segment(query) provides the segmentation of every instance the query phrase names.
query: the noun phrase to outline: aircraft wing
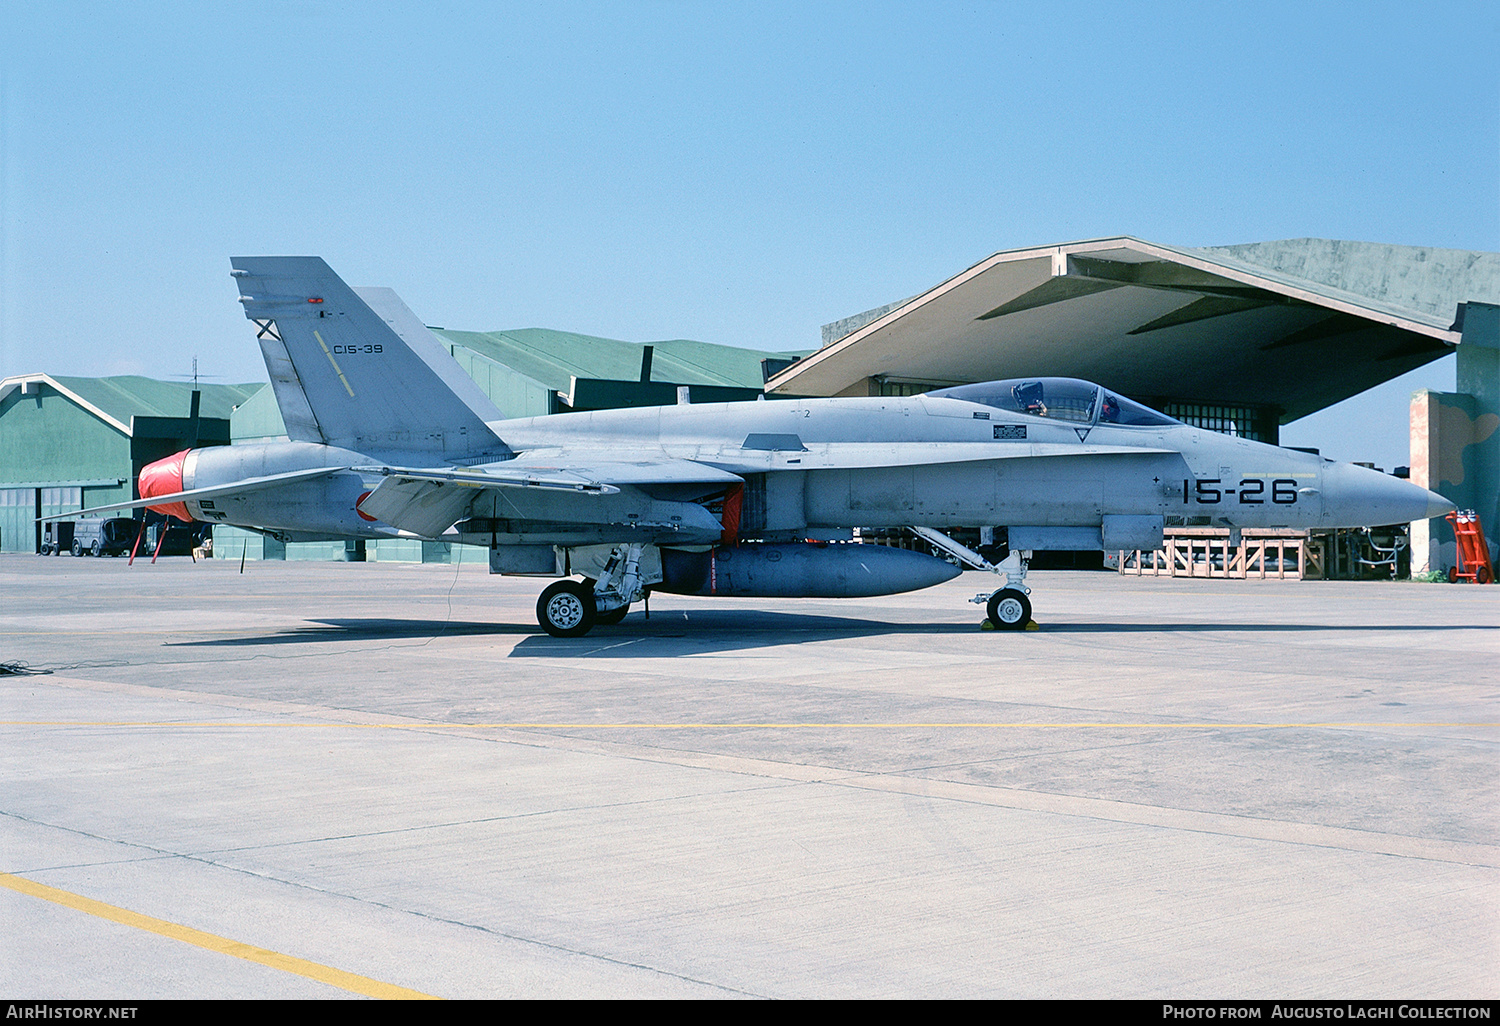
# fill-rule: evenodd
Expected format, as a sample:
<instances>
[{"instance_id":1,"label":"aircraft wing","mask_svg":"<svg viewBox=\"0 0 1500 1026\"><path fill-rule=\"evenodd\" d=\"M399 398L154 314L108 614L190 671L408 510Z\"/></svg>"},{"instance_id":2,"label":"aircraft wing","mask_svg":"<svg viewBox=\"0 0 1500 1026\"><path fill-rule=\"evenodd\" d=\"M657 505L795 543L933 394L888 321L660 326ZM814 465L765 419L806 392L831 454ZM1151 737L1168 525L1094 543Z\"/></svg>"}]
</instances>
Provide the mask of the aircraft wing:
<instances>
[{"instance_id":1,"label":"aircraft wing","mask_svg":"<svg viewBox=\"0 0 1500 1026\"><path fill-rule=\"evenodd\" d=\"M544 456L524 455L508 462L470 468L354 468L366 473L379 473L385 478L359 503L359 511L395 527L427 537L437 537L459 520L480 492L499 489L540 489L600 496L619 492L622 486L672 484L721 484L727 486L744 481L739 475L689 460L660 457L621 462L616 455L571 453L564 459L553 453Z\"/></svg>"},{"instance_id":2,"label":"aircraft wing","mask_svg":"<svg viewBox=\"0 0 1500 1026\"><path fill-rule=\"evenodd\" d=\"M35 518L39 521L64 520L111 512L164 505L190 500L205 499L251 492L295 482L315 479L350 469L343 467L325 467L308 469L241 480L229 484L187 490L126 502L122 502Z\"/></svg>"}]
</instances>

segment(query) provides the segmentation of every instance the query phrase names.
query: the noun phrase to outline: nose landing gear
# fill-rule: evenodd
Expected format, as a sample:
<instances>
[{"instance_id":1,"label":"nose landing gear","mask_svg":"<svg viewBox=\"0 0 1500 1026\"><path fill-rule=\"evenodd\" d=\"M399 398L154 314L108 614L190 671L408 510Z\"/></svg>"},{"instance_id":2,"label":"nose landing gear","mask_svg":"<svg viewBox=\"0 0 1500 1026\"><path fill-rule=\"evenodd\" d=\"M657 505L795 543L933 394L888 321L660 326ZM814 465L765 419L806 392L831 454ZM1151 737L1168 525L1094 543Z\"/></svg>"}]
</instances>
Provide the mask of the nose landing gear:
<instances>
[{"instance_id":1,"label":"nose landing gear","mask_svg":"<svg viewBox=\"0 0 1500 1026\"><path fill-rule=\"evenodd\" d=\"M1027 572L1027 558L1031 553L1011 550L1005 558L997 564L991 563L975 552L938 531L923 527L911 527L913 532L941 550L976 569L985 570L1006 577L1006 586L989 594L982 593L971 599L972 603L986 606L989 625L996 629L1009 630L1025 630L1031 621L1031 605L1028 596L1030 590L1024 583Z\"/></svg>"},{"instance_id":2,"label":"nose landing gear","mask_svg":"<svg viewBox=\"0 0 1500 1026\"><path fill-rule=\"evenodd\" d=\"M998 630L1025 630L1031 622L1032 609L1028 596L1030 589L1024 584L1028 566L1025 557L1030 554L1012 550L1004 560L987 568L1006 577L1006 586L988 595L981 594L974 597L970 602L986 605L989 625Z\"/></svg>"},{"instance_id":3,"label":"nose landing gear","mask_svg":"<svg viewBox=\"0 0 1500 1026\"><path fill-rule=\"evenodd\" d=\"M987 608L989 622L997 629L1024 630L1031 619L1031 605L1026 595L1018 589L1006 588L997 591L988 597Z\"/></svg>"}]
</instances>

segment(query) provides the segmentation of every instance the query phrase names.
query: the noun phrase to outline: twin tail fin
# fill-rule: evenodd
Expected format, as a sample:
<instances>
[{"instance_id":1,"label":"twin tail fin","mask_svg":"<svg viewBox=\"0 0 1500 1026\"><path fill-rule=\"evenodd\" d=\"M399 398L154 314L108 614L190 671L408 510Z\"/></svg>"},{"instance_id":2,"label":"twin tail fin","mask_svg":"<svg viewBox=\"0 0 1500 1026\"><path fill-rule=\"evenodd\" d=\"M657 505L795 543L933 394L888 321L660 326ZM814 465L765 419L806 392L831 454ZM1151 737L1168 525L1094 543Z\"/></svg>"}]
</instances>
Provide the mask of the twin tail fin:
<instances>
[{"instance_id":1,"label":"twin tail fin","mask_svg":"<svg viewBox=\"0 0 1500 1026\"><path fill-rule=\"evenodd\" d=\"M415 315L388 289L351 289L319 257L238 257L231 260L246 315L254 325L289 438L338 446L366 453L426 453L441 461L472 461L475 457L503 458L510 451L486 424L504 416Z\"/></svg>"}]
</instances>

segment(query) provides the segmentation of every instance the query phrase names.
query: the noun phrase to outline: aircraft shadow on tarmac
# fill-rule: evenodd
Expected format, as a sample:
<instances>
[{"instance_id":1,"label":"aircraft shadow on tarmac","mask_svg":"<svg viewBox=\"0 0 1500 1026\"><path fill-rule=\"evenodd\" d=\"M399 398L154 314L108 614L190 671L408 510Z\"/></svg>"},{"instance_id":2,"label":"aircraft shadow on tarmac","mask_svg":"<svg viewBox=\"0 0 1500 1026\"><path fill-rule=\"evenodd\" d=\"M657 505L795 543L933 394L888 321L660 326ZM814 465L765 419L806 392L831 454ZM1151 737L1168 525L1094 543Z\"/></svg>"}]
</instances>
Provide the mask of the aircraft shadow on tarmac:
<instances>
[{"instance_id":1,"label":"aircraft shadow on tarmac","mask_svg":"<svg viewBox=\"0 0 1500 1026\"><path fill-rule=\"evenodd\" d=\"M993 643L1022 642L1027 634L1010 631L981 632L978 619L928 624L896 623L850 617L726 609L707 609L686 614L681 610L663 611L648 619L636 612L618 626L597 628L585 638L560 639L540 634L532 624L380 618L325 618L265 635L170 643L174 647L213 647L226 648L330 642L424 640L457 637L526 635L511 651L510 657L661 657L686 647L694 651L731 650L840 639L892 635L987 635ZM1342 624L1165 622L1100 622L1052 623L1039 627L1040 634L1245 633L1374 632L1500 630L1486 625L1446 624Z\"/></svg>"},{"instance_id":2,"label":"aircraft shadow on tarmac","mask_svg":"<svg viewBox=\"0 0 1500 1026\"><path fill-rule=\"evenodd\" d=\"M458 636L534 634L539 629L532 625L522 624L381 618L327 618L309 620L306 625L283 629L265 635L228 637L216 639L167 643L172 647L237 647L359 640L375 640L429 639L440 636Z\"/></svg>"},{"instance_id":3,"label":"aircraft shadow on tarmac","mask_svg":"<svg viewBox=\"0 0 1500 1026\"><path fill-rule=\"evenodd\" d=\"M671 641L679 645L686 639L693 650L751 648L808 641L893 634L961 634L978 632L978 623L903 624L853 618L723 609L695 612L685 617L681 611L655 613L650 620L637 613L620 625L598 628L585 638L559 639L544 634L533 624L381 618L321 618L268 634L168 643L172 647L234 648L331 642L423 640L470 636L526 636L512 651L511 656L557 656L578 657L605 650L615 655L664 656L659 645L632 652L626 643Z\"/></svg>"},{"instance_id":4,"label":"aircraft shadow on tarmac","mask_svg":"<svg viewBox=\"0 0 1500 1026\"><path fill-rule=\"evenodd\" d=\"M633 616L615 628L597 628L583 639L561 639L535 634L516 645L510 657L658 657L685 651L703 652L887 635L975 635L995 644L1018 643L1035 634L1010 631L982 631L979 620L925 624L895 623L814 615L750 613L720 610L697 613L685 621L678 612L648 623ZM1250 632L1260 633L1357 631L1362 632L1439 631L1475 628L1458 625L1318 625L1262 623L1134 623L1095 622L1040 625L1036 634L1110 634ZM665 652L651 641L674 641L674 652Z\"/></svg>"}]
</instances>

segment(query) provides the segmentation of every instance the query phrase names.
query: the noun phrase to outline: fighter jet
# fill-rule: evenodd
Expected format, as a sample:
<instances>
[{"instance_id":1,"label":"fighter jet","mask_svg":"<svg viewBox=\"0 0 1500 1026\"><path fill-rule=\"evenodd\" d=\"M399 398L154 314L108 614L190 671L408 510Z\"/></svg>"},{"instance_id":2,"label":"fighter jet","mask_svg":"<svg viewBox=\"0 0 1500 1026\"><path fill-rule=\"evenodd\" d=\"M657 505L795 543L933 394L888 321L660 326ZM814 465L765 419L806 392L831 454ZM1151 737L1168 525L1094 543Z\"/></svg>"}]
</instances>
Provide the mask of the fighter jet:
<instances>
[{"instance_id":1,"label":"fighter jet","mask_svg":"<svg viewBox=\"0 0 1500 1026\"><path fill-rule=\"evenodd\" d=\"M285 541L402 538L485 546L492 573L557 577L536 603L540 627L555 637L581 637L599 624L616 624L652 591L704 596L861 597L912 591L953 579L962 562L1005 578L992 592L975 597L998 629L1024 629L1032 615L1026 565L1038 550L1154 550L1169 520L1243 528L1334 528L1407 522L1444 514L1454 507L1437 494L1372 470L1188 426L1099 385L1074 379L1042 377L957 386L910 397L830 398L683 405L507 419L389 289L351 289L317 257L246 257L231 260L241 302L261 347L289 440L186 450L143 468L139 501L100 507L92 513L142 506L174 516L246 527ZM910 528L952 559L852 541L858 529ZM1004 556L993 563L942 532L957 527L1003 529Z\"/></svg>"}]
</instances>

